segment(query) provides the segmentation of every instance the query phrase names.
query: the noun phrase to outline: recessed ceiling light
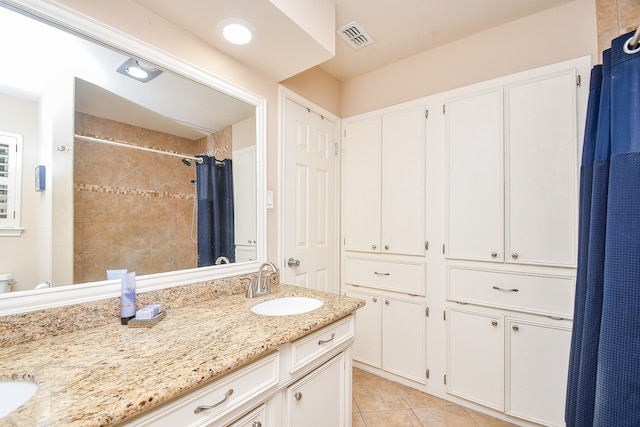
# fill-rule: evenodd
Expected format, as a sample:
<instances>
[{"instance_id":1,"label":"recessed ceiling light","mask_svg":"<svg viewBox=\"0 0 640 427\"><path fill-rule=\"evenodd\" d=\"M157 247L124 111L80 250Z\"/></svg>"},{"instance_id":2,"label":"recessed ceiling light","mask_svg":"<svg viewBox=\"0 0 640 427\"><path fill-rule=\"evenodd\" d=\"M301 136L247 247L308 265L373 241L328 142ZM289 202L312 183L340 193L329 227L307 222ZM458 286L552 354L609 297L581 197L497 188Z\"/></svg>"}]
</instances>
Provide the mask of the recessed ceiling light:
<instances>
[{"instance_id":1,"label":"recessed ceiling light","mask_svg":"<svg viewBox=\"0 0 640 427\"><path fill-rule=\"evenodd\" d=\"M238 19L226 19L228 20L221 21L218 27L221 34L224 39L233 44L240 45L244 45L250 43L254 37L254 32L249 24Z\"/></svg>"},{"instance_id":2,"label":"recessed ceiling light","mask_svg":"<svg viewBox=\"0 0 640 427\"><path fill-rule=\"evenodd\" d=\"M142 62L133 58L130 58L122 64L117 70L117 72L142 82L146 82L158 76L162 71L153 65Z\"/></svg>"}]
</instances>

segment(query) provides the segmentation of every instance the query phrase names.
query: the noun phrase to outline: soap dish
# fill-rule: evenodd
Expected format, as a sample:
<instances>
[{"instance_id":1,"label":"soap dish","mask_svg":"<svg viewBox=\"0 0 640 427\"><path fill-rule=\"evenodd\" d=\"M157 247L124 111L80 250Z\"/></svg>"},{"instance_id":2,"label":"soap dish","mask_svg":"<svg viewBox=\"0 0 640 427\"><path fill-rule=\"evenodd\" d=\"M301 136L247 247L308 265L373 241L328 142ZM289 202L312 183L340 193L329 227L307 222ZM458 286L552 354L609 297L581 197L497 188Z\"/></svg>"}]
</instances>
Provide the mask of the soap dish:
<instances>
[{"instance_id":1,"label":"soap dish","mask_svg":"<svg viewBox=\"0 0 640 427\"><path fill-rule=\"evenodd\" d=\"M138 320L134 318L128 321L128 327L143 328L148 328L152 327L164 318L166 317L166 311L162 311L151 319L149 320Z\"/></svg>"}]
</instances>

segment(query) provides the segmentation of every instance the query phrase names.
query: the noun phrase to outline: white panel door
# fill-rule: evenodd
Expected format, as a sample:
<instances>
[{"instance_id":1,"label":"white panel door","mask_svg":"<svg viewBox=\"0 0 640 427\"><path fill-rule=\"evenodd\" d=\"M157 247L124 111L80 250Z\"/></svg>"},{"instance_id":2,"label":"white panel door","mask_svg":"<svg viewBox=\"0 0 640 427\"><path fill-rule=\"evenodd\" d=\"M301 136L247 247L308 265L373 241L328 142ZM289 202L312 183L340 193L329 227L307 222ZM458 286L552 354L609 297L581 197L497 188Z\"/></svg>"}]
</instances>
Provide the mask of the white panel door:
<instances>
[{"instance_id":1,"label":"white panel door","mask_svg":"<svg viewBox=\"0 0 640 427\"><path fill-rule=\"evenodd\" d=\"M503 244L504 229L503 220L503 196L504 192L503 157L503 113L502 90L498 89L451 100L446 103L446 158L447 172L446 178L447 194L447 238L446 253L448 258L494 261L504 261Z\"/></svg>"},{"instance_id":2,"label":"white panel door","mask_svg":"<svg viewBox=\"0 0 640 427\"><path fill-rule=\"evenodd\" d=\"M542 424L552 426L564 426L565 399L571 337L571 328L531 322L509 318L506 325L508 329L507 358L507 400L506 413Z\"/></svg>"},{"instance_id":3,"label":"white panel door","mask_svg":"<svg viewBox=\"0 0 640 427\"><path fill-rule=\"evenodd\" d=\"M353 345L353 359L366 364L379 368L381 367L381 311L382 299L380 295L374 294L355 292L350 291L346 294L351 297L362 299L366 301L366 305L357 310L355 320L356 338Z\"/></svg>"},{"instance_id":4,"label":"white panel door","mask_svg":"<svg viewBox=\"0 0 640 427\"><path fill-rule=\"evenodd\" d=\"M447 310L448 355L447 378L447 392L501 411L504 409L504 321L502 316L493 316L452 309Z\"/></svg>"},{"instance_id":5,"label":"white panel door","mask_svg":"<svg viewBox=\"0 0 640 427\"><path fill-rule=\"evenodd\" d=\"M354 251L380 252L380 235L381 221L380 217L381 191L380 185L381 163L381 116L377 116L346 124L345 127L343 180L343 235L345 239L344 249Z\"/></svg>"},{"instance_id":6,"label":"white panel door","mask_svg":"<svg viewBox=\"0 0 640 427\"><path fill-rule=\"evenodd\" d=\"M425 343L426 339L425 332L426 323L425 308L423 303L399 300L383 296L382 317L382 366L384 370L413 380L422 384L426 384L426 350Z\"/></svg>"},{"instance_id":7,"label":"white panel door","mask_svg":"<svg viewBox=\"0 0 640 427\"><path fill-rule=\"evenodd\" d=\"M382 194L381 217L382 230L381 247L382 253L424 255L425 249L425 114L425 107L421 105L407 110L385 114L382 119L382 173L381 190Z\"/></svg>"},{"instance_id":8,"label":"white panel door","mask_svg":"<svg viewBox=\"0 0 640 427\"><path fill-rule=\"evenodd\" d=\"M575 266L576 259L577 225L577 124L575 70L526 82L505 88L507 120L506 144L507 208L506 260L512 262L566 266Z\"/></svg>"},{"instance_id":9,"label":"white panel door","mask_svg":"<svg viewBox=\"0 0 640 427\"><path fill-rule=\"evenodd\" d=\"M284 282L298 285L307 288L332 292L337 292L339 288L336 263L336 224L337 220L336 195L336 187L337 155L335 151L336 131L336 123L288 99L285 102L284 178L284 261L285 267L283 273Z\"/></svg>"}]
</instances>

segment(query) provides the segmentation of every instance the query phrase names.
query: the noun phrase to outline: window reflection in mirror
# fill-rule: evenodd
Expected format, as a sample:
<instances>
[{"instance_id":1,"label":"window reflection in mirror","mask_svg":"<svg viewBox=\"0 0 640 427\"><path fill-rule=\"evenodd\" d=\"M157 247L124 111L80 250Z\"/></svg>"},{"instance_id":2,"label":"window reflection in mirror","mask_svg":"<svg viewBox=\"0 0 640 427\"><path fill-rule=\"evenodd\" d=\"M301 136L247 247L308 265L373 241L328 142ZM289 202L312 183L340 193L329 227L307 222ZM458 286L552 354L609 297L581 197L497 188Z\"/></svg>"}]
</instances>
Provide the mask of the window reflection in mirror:
<instances>
[{"instance_id":1,"label":"window reflection in mirror","mask_svg":"<svg viewBox=\"0 0 640 427\"><path fill-rule=\"evenodd\" d=\"M115 72L129 56L0 7L0 38L12 41L0 45L4 65L0 69L0 130L21 135L23 139L23 184L20 201L22 234L18 237L0 237L0 274L11 274L18 283L13 290L27 290L49 280L54 286L106 280L107 270L124 269L135 271L138 276L193 268L218 263L256 260L256 107L164 69L152 80L141 82ZM206 155L231 166L230 187L233 212L231 224L225 231L232 236L231 249L217 254L204 264L198 261L203 239L198 226L199 188L195 158ZM35 193L33 172L36 165L47 165L47 185L45 191ZM81 139L82 135L95 137L97 141ZM120 142L122 146L107 144L104 140Z\"/></svg>"}]
</instances>

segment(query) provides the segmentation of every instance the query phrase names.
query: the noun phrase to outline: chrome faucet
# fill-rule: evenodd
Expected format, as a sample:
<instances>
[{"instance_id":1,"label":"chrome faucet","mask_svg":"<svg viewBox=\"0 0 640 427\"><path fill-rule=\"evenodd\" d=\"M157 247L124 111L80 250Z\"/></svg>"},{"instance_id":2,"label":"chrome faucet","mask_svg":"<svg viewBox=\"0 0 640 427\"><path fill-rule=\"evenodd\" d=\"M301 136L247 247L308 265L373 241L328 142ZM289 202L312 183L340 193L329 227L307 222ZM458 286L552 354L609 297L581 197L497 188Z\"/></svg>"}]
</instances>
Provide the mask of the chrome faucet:
<instances>
[{"instance_id":1,"label":"chrome faucet","mask_svg":"<svg viewBox=\"0 0 640 427\"><path fill-rule=\"evenodd\" d=\"M268 278L273 274L278 273L278 269L273 263L269 262L264 262L260 267L255 277L252 277L251 282L247 290L246 297L249 298L253 298L259 296L266 295L270 293ZM271 271L264 271L266 267L270 267Z\"/></svg>"}]
</instances>

